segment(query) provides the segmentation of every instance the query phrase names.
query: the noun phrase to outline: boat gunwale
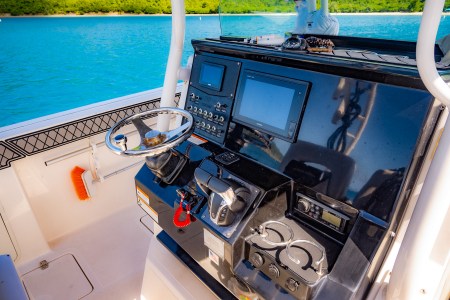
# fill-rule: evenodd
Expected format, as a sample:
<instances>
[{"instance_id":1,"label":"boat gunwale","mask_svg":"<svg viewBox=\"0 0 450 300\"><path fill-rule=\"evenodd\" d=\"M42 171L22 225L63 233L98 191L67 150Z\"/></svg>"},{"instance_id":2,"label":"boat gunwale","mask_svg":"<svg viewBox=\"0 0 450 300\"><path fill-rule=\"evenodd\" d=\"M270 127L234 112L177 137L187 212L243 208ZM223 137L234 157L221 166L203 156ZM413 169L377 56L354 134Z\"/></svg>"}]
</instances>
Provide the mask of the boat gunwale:
<instances>
[{"instance_id":1,"label":"boat gunwale","mask_svg":"<svg viewBox=\"0 0 450 300\"><path fill-rule=\"evenodd\" d=\"M33 155L53 149L105 132L116 122L125 117L131 113L135 113L159 107L162 91L161 87L147 91L113 99L38 118L0 128L0 170L11 167L11 162ZM180 96L180 91L181 85L178 85L174 101L178 103Z\"/></svg>"}]
</instances>

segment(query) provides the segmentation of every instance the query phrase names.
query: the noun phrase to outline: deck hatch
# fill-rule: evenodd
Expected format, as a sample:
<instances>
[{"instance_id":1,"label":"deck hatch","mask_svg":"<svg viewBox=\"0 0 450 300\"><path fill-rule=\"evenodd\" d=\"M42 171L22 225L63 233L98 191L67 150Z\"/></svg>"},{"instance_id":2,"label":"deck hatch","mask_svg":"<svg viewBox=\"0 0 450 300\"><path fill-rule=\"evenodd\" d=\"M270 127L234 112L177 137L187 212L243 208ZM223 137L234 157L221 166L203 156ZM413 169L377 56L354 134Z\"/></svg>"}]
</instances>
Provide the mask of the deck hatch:
<instances>
[{"instance_id":1,"label":"deck hatch","mask_svg":"<svg viewBox=\"0 0 450 300\"><path fill-rule=\"evenodd\" d=\"M45 267L43 267L42 261L39 267L22 276L22 280L29 297L32 299L41 299L45 298L58 299L80 299L90 294L94 288L74 256L70 254L67 254L49 262L45 261Z\"/></svg>"}]
</instances>

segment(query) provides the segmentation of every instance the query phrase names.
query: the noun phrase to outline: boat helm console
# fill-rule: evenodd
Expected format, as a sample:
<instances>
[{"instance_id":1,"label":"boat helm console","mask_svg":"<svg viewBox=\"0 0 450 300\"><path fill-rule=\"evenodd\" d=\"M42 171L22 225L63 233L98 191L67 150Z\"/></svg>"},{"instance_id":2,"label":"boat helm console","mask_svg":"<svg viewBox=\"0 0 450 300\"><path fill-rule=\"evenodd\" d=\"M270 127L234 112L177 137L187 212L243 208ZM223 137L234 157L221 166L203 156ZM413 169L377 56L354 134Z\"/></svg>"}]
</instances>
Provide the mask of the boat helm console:
<instances>
[{"instance_id":1,"label":"boat helm console","mask_svg":"<svg viewBox=\"0 0 450 300\"><path fill-rule=\"evenodd\" d=\"M432 97L421 85L415 68L361 61L304 53L283 52L275 49L219 40L194 40L195 53L185 107L192 116L192 128L194 135L171 150L172 156L181 157L183 162L169 181L158 172L158 168L143 167L135 177L138 203L164 229L157 238L193 271L220 298L241 297L271 299L362 299L389 246L390 240L389 230L397 223L426 151L431 131L422 130L436 125L440 110Z\"/></svg>"}]
</instances>

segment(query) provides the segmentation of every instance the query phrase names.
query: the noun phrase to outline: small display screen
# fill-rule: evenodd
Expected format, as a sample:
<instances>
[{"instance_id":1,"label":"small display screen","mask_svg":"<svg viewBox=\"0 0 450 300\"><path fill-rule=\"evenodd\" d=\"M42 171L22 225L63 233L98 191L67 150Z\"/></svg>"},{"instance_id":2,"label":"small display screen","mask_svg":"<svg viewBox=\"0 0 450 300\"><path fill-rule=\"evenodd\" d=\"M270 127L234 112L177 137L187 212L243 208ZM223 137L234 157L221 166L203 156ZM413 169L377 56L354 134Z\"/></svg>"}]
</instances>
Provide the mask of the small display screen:
<instances>
[{"instance_id":1,"label":"small display screen","mask_svg":"<svg viewBox=\"0 0 450 300\"><path fill-rule=\"evenodd\" d=\"M215 90L220 91L222 87L223 78L225 67L226 66L207 63L204 62L201 67L199 82L199 84Z\"/></svg>"},{"instance_id":2,"label":"small display screen","mask_svg":"<svg viewBox=\"0 0 450 300\"><path fill-rule=\"evenodd\" d=\"M323 220L337 227L338 228L340 228L341 223L341 219L338 217L325 210L324 210L321 217L322 217Z\"/></svg>"},{"instance_id":3,"label":"small display screen","mask_svg":"<svg viewBox=\"0 0 450 300\"><path fill-rule=\"evenodd\" d=\"M291 140L295 139L295 133L299 123L299 120L308 87L308 83L292 79L246 70L241 79L238 90L235 107L233 113L234 120L270 134Z\"/></svg>"}]
</instances>

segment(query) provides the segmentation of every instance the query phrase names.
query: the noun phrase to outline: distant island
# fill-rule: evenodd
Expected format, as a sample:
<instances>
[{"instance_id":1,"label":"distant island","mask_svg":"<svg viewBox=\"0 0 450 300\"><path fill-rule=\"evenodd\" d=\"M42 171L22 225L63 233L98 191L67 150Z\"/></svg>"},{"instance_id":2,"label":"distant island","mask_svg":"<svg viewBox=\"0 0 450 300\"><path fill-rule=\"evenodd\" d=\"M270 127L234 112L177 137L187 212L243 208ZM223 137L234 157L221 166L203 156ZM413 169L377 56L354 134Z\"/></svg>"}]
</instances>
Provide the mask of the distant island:
<instances>
[{"instance_id":1,"label":"distant island","mask_svg":"<svg viewBox=\"0 0 450 300\"><path fill-rule=\"evenodd\" d=\"M0 0L0 14L5 15L17 16L32 15L57 15L74 14L78 15L91 14L106 14L110 13L123 14L171 14L171 8L170 0ZM420 12L423 10L424 0L374 0L370 1L362 0L329 0L329 8L331 13L352 13L391 12ZM222 3L227 2L226 9L221 11L225 13L242 13L259 12L263 13L278 12L294 12L294 6L293 1L279 0L244 0L240 1L232 0L222 0ZM218 9L219 0L185 0L187 14L215 14L219 12ZM450 0L446 0L445 8L450 6Z\"/></svg>"}]
</instances>

